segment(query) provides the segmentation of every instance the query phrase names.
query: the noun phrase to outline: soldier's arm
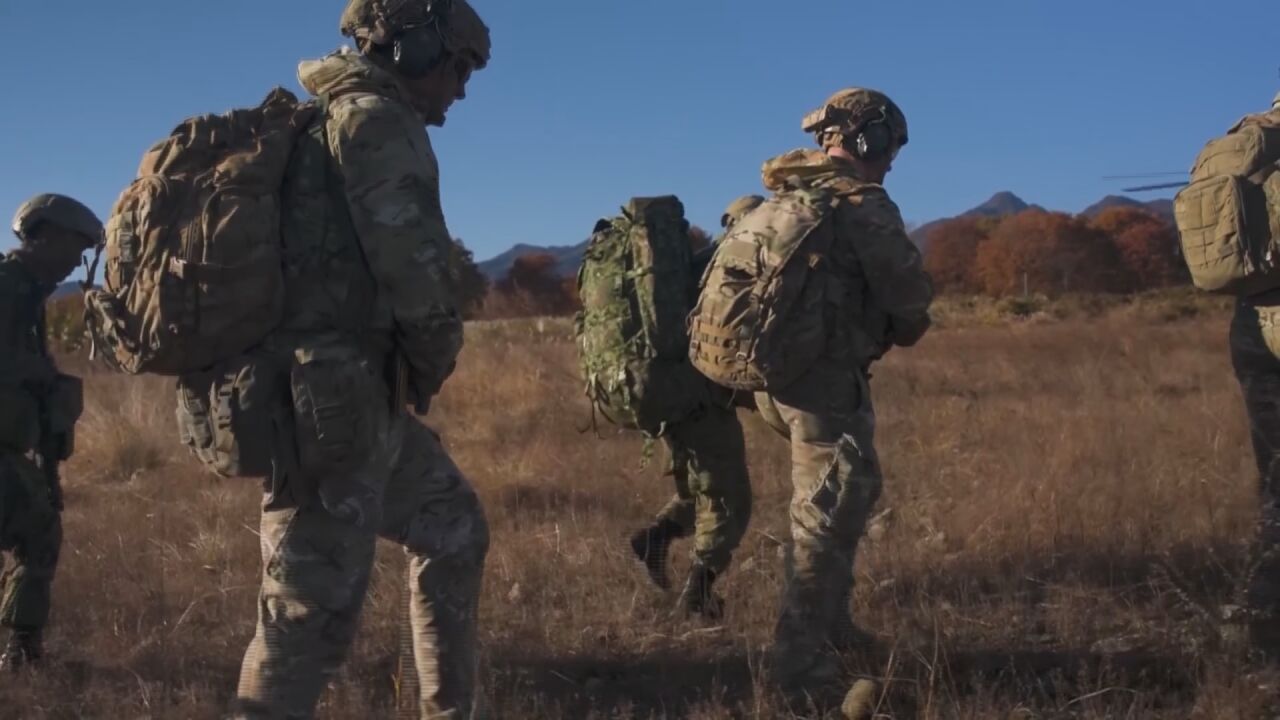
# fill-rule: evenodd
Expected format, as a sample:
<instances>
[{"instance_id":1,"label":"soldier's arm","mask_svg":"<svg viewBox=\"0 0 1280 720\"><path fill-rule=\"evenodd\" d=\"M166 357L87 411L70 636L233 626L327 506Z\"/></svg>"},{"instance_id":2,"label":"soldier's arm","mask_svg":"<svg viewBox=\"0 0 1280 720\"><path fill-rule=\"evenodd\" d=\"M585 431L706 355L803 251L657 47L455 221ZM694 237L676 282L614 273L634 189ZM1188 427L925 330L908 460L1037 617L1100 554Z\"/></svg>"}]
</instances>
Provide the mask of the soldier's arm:
<instances>
[{"instance_id":1,"label":"soldier's arm","mask_svg":"<svg viewBox=\"0 0 1280 720\"><path fill-rule=\"evenodd\" d=\"M19 298L9 285L8 279L0 274L0 382L16 383L19 379L20 370L18 363L21 349L18 344L23 331L20 325Z\"/></svg>"},{"instance_id":2,"label":"soldier's arm","mask_svg":"<svg viewBox=\"0 0 1280 720\"><path fill-rule=\"evenodd\" d=\"M369 267L389 303L395 319L397 344L410 366L411 381L421 401L435 395L452 370L462 344L462 322L456 308L448 264L451 250L451 240L440 205L438 168L422 123L400 104L374 94L342 97L331 106L328 130L329 142L341 171L352 219Z\"/></svg>"},{"instance_id":3,"label":"soldier's arm","mask_svg":"<svg viewBox=\"0 0 1280 720\"><path fill-rule=\"evenodd\" d=\"M858 258L863 268L872 303L889 317L888 342L900 346L914 345L930 327L929 308L933 298L933 284L923 265L921 253L907 235L900 212L881 187L867 188L850 198L850 202L837 216L842 232L855 239Z\"/></svg>"}]
</instances>

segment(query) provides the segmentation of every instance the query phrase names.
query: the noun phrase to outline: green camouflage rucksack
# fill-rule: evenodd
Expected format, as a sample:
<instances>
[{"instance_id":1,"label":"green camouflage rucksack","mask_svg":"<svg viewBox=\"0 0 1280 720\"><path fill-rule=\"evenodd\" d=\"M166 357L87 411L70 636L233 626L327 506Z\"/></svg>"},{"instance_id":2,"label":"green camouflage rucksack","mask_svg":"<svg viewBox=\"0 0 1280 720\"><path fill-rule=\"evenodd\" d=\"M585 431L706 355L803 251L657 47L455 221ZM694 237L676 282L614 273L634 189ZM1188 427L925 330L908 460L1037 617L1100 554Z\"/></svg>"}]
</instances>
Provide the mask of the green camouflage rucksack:
<instances>
[{"instance_id":1,"label":"green camouflage rucksack","mask_svg":"<svg viewBox=\"0 0 1280 720\"><path fill-rule=\"evenodd\" d=\"M1204 290L1226 294L1250 295L1280 287L1280 174L1276 173L1280 155L1280 112L1247 116L1222 137L1209 142L1199 155L1191 172L1191 183L1176 195L1174 210L1184 257L1196 286Z\"/></svg>"},{"instance_id":2,"label":"green camouflage rucksack","mask_svg":"<svg viewBox=\"0 0 1280 720\"><path fill-rule=\"evenodd\" d=\"M599 221L588 245L577 281L583 308L575 320L576 341L587 394L595 410L620 427L643 430L649 436L661 436L667 424L686 418L704 399L705 382L689 364L686 320L693 296L692 250L682 204L673 196L632 199L617 218Z\"/></svg>"},{"instance_id":3,"label":"green camouflage rucksack","mask_svg":"<svg viewBox=\"0 0 1280 720\"><path fill-rule=\"evenodd\" d=\"M742 218L721 240L703 278L699 299L690 317L689 356L695 368L714 383L734 390L755 391L778 389L792 382L818 358L826 343L824 303L827 289L820 269L835 236L830 220L837 197L830 191L807 185L798 178L790 178L779 192Z\"/></svg>"},{"instance_id":4,"label":"green camouflage rucksack","mask_svg":"<svg viewBox=\"0 0 1280 720\"><path fill-rule=\"evenodd\" d=\"M86 292L86 322L95 347L109 364L125 372L173 375L201 371L241 353L262 340L280 322L285 298L281 253L281 186L296 139L307 127L317 107L277 87L259 107L188 119L144 155L135 181L119 196L106 226L104 287Z\"/></svg>"}]
</instances>

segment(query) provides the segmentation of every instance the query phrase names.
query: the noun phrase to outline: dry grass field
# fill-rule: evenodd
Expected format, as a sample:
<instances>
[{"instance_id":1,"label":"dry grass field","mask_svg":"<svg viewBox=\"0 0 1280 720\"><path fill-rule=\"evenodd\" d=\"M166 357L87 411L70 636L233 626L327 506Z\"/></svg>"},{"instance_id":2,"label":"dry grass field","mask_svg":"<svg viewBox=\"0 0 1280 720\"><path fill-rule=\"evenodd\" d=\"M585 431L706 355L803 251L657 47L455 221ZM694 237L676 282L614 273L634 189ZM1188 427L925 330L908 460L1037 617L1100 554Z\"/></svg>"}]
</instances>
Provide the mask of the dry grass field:
<instances>
[{"instance_id":1,"label":"dry grass field","mask_svg":"<svg viewBox=\"0 0 1280 720\"><path fill-rule=\"evenodd\" d=\"M1253 517L1255 484L1241 402L1226 356L1226 312L1174 305L1119 307L1059 319L1035 309L1018 322L963 322L970 306L940 307L941 326L916 349L896 352L875 370L874 387L886 481L881 515L859 553L855 615L884 640L884 651L847 658L850 674L882 681L881 718L1266 718L1280 678L1247 665L1205 614L1233 601ZM506 719L789 718L756 678L777 606L789 486L786 448L759 421L745 414L757 508L752 529L722 587L729 600L725 623L713 627L670 617L671 599L650 588L625 547L625 537L664 502L671 489L656 465L642 470L639 438L591 428L566 321L488 323L471 327L465 356L430 418L483 496L493 530L482 610L487 702L492 717ZM257 585L256 486L205 476L177 443L167 383L94 374L77 457L67 467L66 543L48 649L53 660L39 675L0 679L0 718L216 718L233 694L240 655L251 634ZM325 694L320 715L326 718L390 718L404 558L389 545L381 551L359 641L342 676Z\"/></svg>"}]
</instances>

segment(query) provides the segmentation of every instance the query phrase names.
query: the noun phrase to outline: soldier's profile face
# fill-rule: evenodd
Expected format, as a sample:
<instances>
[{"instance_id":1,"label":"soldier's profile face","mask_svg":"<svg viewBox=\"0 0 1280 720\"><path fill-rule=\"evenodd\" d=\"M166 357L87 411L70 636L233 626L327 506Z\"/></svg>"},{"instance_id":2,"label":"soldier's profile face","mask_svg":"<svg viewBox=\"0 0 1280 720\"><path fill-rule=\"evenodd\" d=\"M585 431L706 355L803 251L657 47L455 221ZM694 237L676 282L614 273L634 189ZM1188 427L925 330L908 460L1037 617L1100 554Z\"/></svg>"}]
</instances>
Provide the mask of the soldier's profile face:
<instances>
[{"instance_id":1,"label":"soldier's profile face","mask_svg":"<svg viewBox=\"0 0 1280 720\"><path fill-rule=\"evenodd\" d=\"M30 246L32 251L46 267L54 270L63 277L70 274L81 262L86 250L86 239L79 234L55 227L46 227L40 229L33 238Z\"/></svg>"},{"instance_id":2,"label":"soldier's profile face","mask_svg":"<svg viewBox=\"0 0 1280 720\"><path fill-rule=\"evenodd\" d=\"M473 71L473 65L466 57L458 55L448 58L440 64L425 77L413 83L415 92L419 95L424 112L424 121L426 125L441 126L445 123L447 113L455 101L466 98L465 89Z\"/></svg>"}]
</instances>

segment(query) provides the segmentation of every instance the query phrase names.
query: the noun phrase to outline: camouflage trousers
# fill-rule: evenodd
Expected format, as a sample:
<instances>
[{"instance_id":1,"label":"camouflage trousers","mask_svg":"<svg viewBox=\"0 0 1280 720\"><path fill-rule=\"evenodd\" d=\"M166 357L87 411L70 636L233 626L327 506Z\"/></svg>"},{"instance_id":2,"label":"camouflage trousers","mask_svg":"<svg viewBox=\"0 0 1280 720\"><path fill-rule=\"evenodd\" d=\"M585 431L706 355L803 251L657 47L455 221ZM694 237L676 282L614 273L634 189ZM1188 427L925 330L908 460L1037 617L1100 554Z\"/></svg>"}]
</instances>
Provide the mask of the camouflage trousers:
<instances>
[{"instance_id":1,"label":"camouflage trousers","mask_svg":"<svg viewBox=\"0 0 1280 720\"><path fill-rule=\"evenodd\" d=\"M803 681L824 659L828 645L852 631L849 605L854 584L854 562L857 546L882 488L881 471L874 447L875 420L868 383L863 373L821 361L809 373L781 391L755 396L762 418L790 441L793 492L790 507L791 540L786 557L785 586L772 651L771 667L778 682Z\"/></svg>"},{"instance_id":2,"label":"camouflage trousers","mask_svg":"<svg viewBox=\"0 0 1280 720\"><path fill-rule=\"evenodd\" d=\"M741 424L734 409L709 404L690 419L669 428L664 440L670 455L668 473L674 480L676 491L674 496L656 517L657 522L671 524L675 537L694 536L693 558L718 575L728 568L733 553L745 535L751 516L752 496L745 456L745 443Z\"/></svg>"},{"instance_id":3,"label":"camouflage trousers","mask_svg":"<svg viewBox=\"0 0 1280 720\"><path fill-rule=\"evenodd\" d=\"M47 624L51 605L51 591L62 545L62 527L60 510L43 472L36 461L21 455L0 455L0 549L11 552L12 560L0 578L0 625L10 628L40 630Z\"/></svg>"},{"instance_id":4,"label":"camouflage trousers","mask_svg":"<svg viewBox=\"0 0 1280 720\"><path fill-rule=\"evenodd\" d=\"M1251 571L1246 590L1248 606L1280 621L1280 306L1255 306L1243 300L1237 306L1231 328L1230 343L1233 366L1241 386L1247 412L1253 449L1258 468L1260 511ZM1276 640L1280 643L1280 628L1276 628Z\"/></svg>"},{"instance_id":5,"label":"camouflage trousers","mask_svg":"<svg viewBox=\"0 0 1280 720\"><path fill-rule=\"evenodd\" d=\"M261 521L263 572L256 634L244 657L238 692L239 718L310 718L322 689L335 675L349 652L368 585L378 535L402 545L408 554L409 628L422 718L473 718L477 683L477 613L484 561L489 543L488 525L478 498L431 430L403 414L387 418L367 463L352 472L324 474L289 488L289 480L268 494ZM385 408L385 396L375 399Z\"/></svg>"}]
</instances>

